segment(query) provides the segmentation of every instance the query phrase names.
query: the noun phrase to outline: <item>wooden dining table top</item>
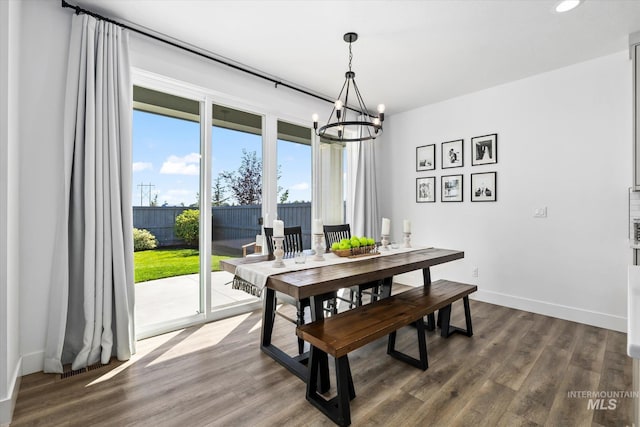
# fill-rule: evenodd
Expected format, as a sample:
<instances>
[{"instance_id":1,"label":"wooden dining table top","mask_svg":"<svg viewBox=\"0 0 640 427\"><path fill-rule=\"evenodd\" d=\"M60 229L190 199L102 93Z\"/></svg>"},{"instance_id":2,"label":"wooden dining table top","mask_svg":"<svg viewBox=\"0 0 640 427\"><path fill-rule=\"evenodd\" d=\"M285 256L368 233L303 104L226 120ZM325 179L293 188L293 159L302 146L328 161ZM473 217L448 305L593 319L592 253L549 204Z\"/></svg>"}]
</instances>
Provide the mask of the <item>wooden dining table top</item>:
<instances>
[{"instance_id":1,"label":"wooden dining table top","mask_svg":"<svg viewBox=\"0 0 640 427\"><path fill-rule=\"evenodd\" d=\"M458 259L464 258L464 251L436 248L425 248L382 256L373 256L342 264L323 265L319 263L308 269L280 273L269 276L265 285L269 288L290 295L298 300L339 290L339 289L383 279L407 272L426 268ZM236 265L265 261L273 258L266 255L231 259L221 261L221 266L225 271L235 274Z\"/></svg>"}]
</instances>

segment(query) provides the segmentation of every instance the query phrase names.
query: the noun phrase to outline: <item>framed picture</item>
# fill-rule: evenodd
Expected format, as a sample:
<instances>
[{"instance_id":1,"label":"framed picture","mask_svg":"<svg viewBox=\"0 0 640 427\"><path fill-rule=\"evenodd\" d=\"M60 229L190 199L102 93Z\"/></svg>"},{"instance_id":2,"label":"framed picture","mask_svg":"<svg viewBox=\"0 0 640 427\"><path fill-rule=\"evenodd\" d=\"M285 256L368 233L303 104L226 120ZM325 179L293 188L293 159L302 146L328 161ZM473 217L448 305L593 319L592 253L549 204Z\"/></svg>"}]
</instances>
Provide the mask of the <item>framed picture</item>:
<instances>
[{"instance_id":1,"label":"framed picture","mask_svg":"<svg viewBox=\"0 0 640 427\"><path fill-rule=\"evenodd\" d=\"M435 202L436 200L435 193L435 189L436 177L421 177L416 179L416 203Z\"/></svg>"},{"instance_id":2,"label":"framed picture","mask_svg":"<svg viewBox=\"0 0 640 427\"><path fill-rule=\"evenodd\" d=\"M428 145L422 146L416 148L416 171L426 171L435 169L435 144Z\"/></svg>"},{"instance_id":3,"label":"framed picture","mask_svg":"<svg viewBox=\"0 0 640 427\"><path fill-rule=\"evenodd\" d=\"M474 137L471 139L472 155L472 166L497 163L497 134L491 134L482 136Z\"/></svg>"},{"instance_id":4,"label":"framed picture","mask_svg":"<svg viewBox=\"0 0 640 427\"><path fill-rule=\"evenodd\" d=\"M462 174L458 175L441 176L441 202L463 202L463 175Z\"/></svg>"},{"instance_id":5,"label":"framed picture","mask_svg":"<svg viewBox=\"0 0 640 427\"><path fill-rule=\"evenodd\" d=\"M463 139L447 142L441 143L442 169L451 168L461 167L464 165L463 158Z\"/></svg>"},{"instance_id":6,"label":"framed picture","mask_svg":"<svg viewBox=\"0 0 640 427\"><path fill-rule=\"evenodd\" d=\"M484 173L479 173L471 174L471 202L478 202L487 201L492 202L497 200L497 172L488 172Z\"/></svg>"}]
</instances>

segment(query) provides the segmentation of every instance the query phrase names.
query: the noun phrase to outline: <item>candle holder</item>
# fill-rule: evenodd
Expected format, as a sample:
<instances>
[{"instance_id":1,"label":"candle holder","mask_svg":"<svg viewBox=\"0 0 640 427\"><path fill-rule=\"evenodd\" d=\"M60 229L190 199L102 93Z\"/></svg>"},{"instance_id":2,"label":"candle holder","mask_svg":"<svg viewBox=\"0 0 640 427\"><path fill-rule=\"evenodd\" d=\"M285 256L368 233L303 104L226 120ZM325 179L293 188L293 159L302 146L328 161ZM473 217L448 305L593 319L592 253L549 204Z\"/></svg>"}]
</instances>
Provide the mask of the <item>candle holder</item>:
<instances>
[{"instance_id":1,"label":"candle holder","mask_svg":"<svg viewBox=\"0 0 640 427\"><path fill-rule=\"evenodd\" d=\"M388 250L390 249L388 247L389 243L389 239L388 241L389 235L382 235L381 240L381 242L383 249Z\"/></svg>"},{"instance_id":2,"label":"candle holder","mask_svg":"<svg viewBox=\"0 0 640 427\"><path fill-rule=\"evenodd\" d=\"M275 260L272 266L277 268L286 266L283 261L283 257L284 253L283 246L284 237L272 237L274 245L274 252Z\"/></svg>"},{"instance_id":3,"label":"candle holder","mask_svg":"<svg viewBox=\"0 0 640 427\"><path fill-rule=\"evenodd\" d=\"M324 249L322 245L324 236L323 234L313 234L313 238L315 250L315 255L313 259L315 261L323 261L325 260L323 254Z\"/></svg>"},{"instance_id":4,"label":"candle holder","mask_svg":"<svg viewBox=\"0 0 640 427\"><path fill-rule=\"evenodd\" d=\"M404 232L404 247L407 248L411 248L411 242L410 244L411 238L411 232Z\"/></svg>"}]
</instances>

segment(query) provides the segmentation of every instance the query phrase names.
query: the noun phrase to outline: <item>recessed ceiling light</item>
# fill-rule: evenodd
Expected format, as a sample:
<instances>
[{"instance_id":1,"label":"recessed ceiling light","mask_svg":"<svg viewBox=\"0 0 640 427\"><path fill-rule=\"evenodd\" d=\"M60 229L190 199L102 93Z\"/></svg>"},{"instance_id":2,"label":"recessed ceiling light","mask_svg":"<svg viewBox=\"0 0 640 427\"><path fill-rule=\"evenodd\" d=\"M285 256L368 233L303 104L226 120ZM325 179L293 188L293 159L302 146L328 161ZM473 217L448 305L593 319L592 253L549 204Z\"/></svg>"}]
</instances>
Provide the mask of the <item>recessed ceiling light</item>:
<instances>
[{"instance_id":1,"label":"recessed ceiling light","mask_svg":"<svg viewBox=\"0 0 640 427\"><path fill-rule=\"evenodd\" d=\"M563 0L558 2L555 8L555 12L561 13L569 11L575 8L581 4L582 0Z\"/></svg>"}]
</instances>

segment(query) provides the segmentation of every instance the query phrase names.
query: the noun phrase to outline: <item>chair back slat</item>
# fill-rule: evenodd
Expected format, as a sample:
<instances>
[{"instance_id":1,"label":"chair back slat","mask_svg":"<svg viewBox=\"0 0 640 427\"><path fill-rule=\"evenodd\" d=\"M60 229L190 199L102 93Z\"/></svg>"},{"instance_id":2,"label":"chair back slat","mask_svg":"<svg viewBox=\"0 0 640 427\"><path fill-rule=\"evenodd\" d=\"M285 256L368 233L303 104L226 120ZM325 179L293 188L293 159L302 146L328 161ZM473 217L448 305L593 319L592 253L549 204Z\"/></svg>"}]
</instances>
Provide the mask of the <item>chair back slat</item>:
<instances>
[{"instance_id":1,"label":"chair back slat","mask_svg":"<svg viewBox=\"0 0 640 427\"><path fill-rule=\"evenodd\" d=\"M350 224L340 224L338 225L324 225L323 229L325 237L326 249L328 252L331 248L331 245L335 242L339 242L343 239L351 239Z\"/></svg>"},{"instance_id":2,"label":"chair back slat","mask_svg":"<svg viewBox=\"0 0 640 427\"><path fill-rule=\"evenodd\" d=\"M284 238L283 243L284 257L287 258L293 257L295 253L303 251L302 236L302 231L301 226L284 227ZM272 256L274 251L273 238L273 228L265 227L264 229L268 252Z\"/></svg>"}]
</instances>

